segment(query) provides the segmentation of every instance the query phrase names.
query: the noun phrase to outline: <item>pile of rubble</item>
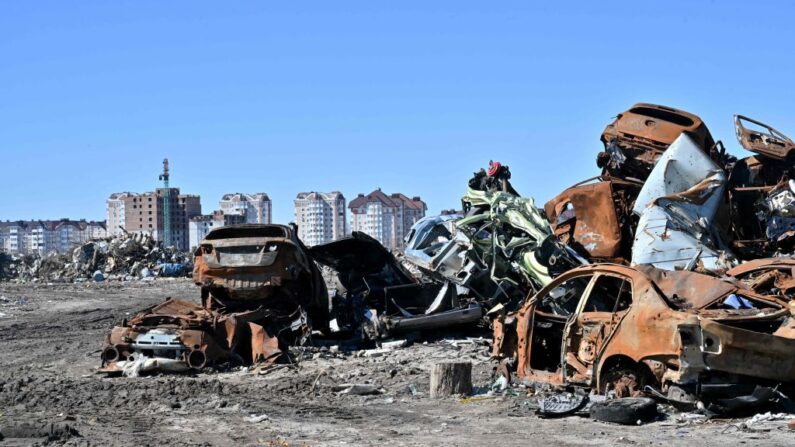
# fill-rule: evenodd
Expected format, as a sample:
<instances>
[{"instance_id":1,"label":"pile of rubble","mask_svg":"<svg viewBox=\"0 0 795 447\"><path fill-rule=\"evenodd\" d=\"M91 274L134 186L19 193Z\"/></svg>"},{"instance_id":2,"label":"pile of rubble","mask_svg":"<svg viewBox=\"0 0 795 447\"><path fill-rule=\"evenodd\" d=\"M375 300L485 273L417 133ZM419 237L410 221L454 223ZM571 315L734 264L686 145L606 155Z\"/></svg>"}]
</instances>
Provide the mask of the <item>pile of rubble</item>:
<instances>
[{"instance_id":1,"label":"pile of rubble","mask_svg":"<svg viewBox=\"0 0 795 447\"><path fill-rule=\"evenodd\" d=\"M601 135L604 150L596 156L601 175L567 189L540 208L512 187L510 168L494 161L471 178L459 212L424 218L411 227L404 252L395 254L364 233L309 248L300 243L294 225L238 225L213 230L195 253L194 283L200 288L201 306L174 300L144 311L113 330L102 354L104 372L121 372L160 369L194 370L230 362L244 364L289 360L290 345L317 344L363 347L382 340L440 332L445 328L490 327L494 334L492 354L507 379L548 388L587 390L608 397L653 396L680 408L709 408L713 411L763 395L795 394L795 258L795 164L791 155L795 143L773 128L741 116L735 118L738 140L755 155L738 160L716 143L699 116L663 106L639 103L617 117ZM74 262L92 271L94 259L120 261L115 249L99 250L75 251Z\"/></svg>"},{"instance_id":2,"label":"pile of rubble","mask_svg":"<svg viewBox=\"0 0 795 447\"><path fill-rule=\"evenodd\" d=\"M149 235L137 233L124 233L118 236L102 240L90 241L74 249L71 255L54 253L45 255L31 254L17 256L0 253L0 280L14 280L20 282L66 282L145 279L160 276L185 276L191 272L192 266L189 254L180 252L172 247L164 247Z\"/></svg>"}]
</instances>

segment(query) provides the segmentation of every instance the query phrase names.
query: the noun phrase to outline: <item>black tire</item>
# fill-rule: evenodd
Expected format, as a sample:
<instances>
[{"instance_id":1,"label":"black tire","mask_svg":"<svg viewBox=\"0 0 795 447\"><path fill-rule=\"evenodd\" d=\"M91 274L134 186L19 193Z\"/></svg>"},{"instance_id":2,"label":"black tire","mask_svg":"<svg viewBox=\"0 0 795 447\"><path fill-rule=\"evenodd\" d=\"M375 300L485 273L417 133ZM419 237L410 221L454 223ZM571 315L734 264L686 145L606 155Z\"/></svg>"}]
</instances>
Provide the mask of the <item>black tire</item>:
<instances>
[{"instance_id":1,"label":"black tire","mask_svg":"<svg viewBox=\"0 0 795 447\"><path fill-rule=\"evenodd\" d=\"M634 425L639 422L647 422L655 418L658 415L656 402L650 398L633 397L635 398L622 398L593 403L590 409L590 417L596 420L627 425Z\"/></svg>"}]
</instances>

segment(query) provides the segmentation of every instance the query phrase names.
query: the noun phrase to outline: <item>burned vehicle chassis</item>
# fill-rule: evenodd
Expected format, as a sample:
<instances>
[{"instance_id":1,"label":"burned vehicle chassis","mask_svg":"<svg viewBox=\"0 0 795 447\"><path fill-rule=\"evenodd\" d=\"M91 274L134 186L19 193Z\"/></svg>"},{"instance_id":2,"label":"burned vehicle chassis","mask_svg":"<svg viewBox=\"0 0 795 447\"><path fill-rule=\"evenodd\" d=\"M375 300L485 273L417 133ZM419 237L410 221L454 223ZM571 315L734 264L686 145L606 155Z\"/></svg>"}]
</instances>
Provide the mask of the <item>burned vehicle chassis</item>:
<instances>
[{"instance_id":1,"label":"burned vehicle chassis","mask_svg":"<svg viewBox=\"0 0 795 447\"><path fill-rule=\"evenodd\" d=\"M795 382L795 343L791 311L786 301L757 293L741 284L691 272L671 272L650 267L634 268L618 265L600 264L572 269L530 298L518 312L499 315L494 324L493 356L511 360L519 379L528 383L559 387L585 387L602 394L612 393L620 397L635 396L645 392L679 403L693 403L699 399L727 398L750 393L756 385L791 390Z\"/></svg>"}]
</instances>

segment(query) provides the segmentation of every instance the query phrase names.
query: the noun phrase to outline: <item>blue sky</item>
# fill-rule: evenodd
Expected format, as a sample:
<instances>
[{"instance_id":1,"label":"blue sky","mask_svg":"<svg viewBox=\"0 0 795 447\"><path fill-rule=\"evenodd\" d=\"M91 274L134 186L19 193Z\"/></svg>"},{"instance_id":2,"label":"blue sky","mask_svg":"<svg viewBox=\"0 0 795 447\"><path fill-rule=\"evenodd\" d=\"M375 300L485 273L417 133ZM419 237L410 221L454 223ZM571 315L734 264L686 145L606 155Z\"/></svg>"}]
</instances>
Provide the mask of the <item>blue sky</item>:
<instances>
[{"instance_id":1,"label":"blue sky","mask_svg":"<svg viewBox=\"0 0 795 447\"><path fill-rule=\"evenodd\" d=\"M650 2L468 2L464 1L336 2L43 2L0 1L0 219L61 218L104 219L106 196L115 191L145 191L155 188L163 157L171 159L173 185L202 196L203 212L211 212L224 192L268 192L273 200L275 221L290 222L296 192L340 190L349 198L375 189L423 196L432 213L458 205L470 174L493 158L511 166L516 189L542 203L573 183L598 174L594 160L601 147L598 136L612 117L636 102L654 102L681 108L700 115L734 154L743 154L733 135L732 115L740 112L768 123L786 133L795 134L793 6L785 2L682 1Z\"/></svg>"}]
</instances>

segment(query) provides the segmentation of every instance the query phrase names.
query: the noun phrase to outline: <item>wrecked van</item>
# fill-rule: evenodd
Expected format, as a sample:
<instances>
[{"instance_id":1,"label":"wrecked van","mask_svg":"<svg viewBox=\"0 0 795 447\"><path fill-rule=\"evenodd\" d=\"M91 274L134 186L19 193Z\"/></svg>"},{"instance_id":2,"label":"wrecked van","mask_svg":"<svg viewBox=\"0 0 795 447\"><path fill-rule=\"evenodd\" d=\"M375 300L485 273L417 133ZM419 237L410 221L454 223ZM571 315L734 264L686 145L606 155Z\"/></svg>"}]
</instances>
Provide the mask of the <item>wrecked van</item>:
<instances>
[{"instance_id":1,"label":"wrecked van","mask_svg":"<svg viewBox=\"0 0 795 447\"><path fill-rule=\"evenodd\" d=\"M581 386L603 393L614 392L618 397L635 396L647 390L675 401L694 401L698 398L721 397L748 394L756 386L792 386L795 380L795 320L786 301L757 293L741 284L691 272L662 270L651 267L632 267L610 264L599 264L576 268L562 275L528 299L517 313L501 315L494 323L493 355L514 360L517 375L521 380L559 386Z\"/></svg>"}]
</instances>

